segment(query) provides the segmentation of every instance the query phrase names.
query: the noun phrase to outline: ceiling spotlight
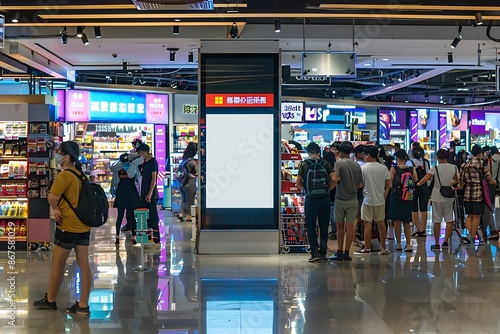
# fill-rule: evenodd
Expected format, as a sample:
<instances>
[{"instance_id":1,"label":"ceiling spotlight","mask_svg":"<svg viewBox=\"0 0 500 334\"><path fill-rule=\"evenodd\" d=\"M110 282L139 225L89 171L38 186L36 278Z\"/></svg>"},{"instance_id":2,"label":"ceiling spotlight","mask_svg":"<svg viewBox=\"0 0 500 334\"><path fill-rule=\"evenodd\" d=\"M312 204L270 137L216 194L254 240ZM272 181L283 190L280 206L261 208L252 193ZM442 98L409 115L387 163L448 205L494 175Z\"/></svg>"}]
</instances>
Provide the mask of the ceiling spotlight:
<instances>
[{"instance_id":1,"label":"ceiling spotlight","mask_svg":"<svg viewBox=\"0 0 500 334\"><path fill-rule=\"evenodd\" d=\"M83 33L81 38L82 42L84 45L88 45L90 44L88 39L85 33Z\"/></svg>"},{"instance_id":2,"label":"ceiling spotlight","mask_svg":"<svg viewBox=\"0 0 500 334\"><path fill-rule=\"evenodd\" d=\"M95 26L94 29L95 34L95 38L100 38L102 37L101 30L99 26Z\"/></svg>"},{"instance_id":3,"label":"ceiling spotlight","mask_svg":"<svg viewBox=\"0 0 500 334\"><path fill-rule=\"evenodd\" d=\"M167 51L171 52L170 53L170 62L175 62L176 60L176 52L180 50L177 48L167 48Z\"/></svg>"},{"instance_id":4,"label":"ceiling spotlight","mask_svg":"<svg viewBox=\"0 0 500 334\"><path fill-rule=\"evenodd\" d=\"M122 63L122 69L123 71L127 71L128 69L128 63L124 61Z\"/></svg>"},{"instance_id":5,"label":"ceiling spotlight","mask_svg":"<svg viewBox=\"0 0 500 334\"><path fill-rule=\"evenodd\" d=\"M275 18L274 21L275 32L277 33L281 32L281 23L279 19Z\"/></svg>"},{"instance_id":6,"label":"ceiling spotlight","mask_svg":"<svg viewBox=\"0 0 500 334\"><path fill-rule=\"evenodd\" d=\"M454 53L450 52L448 54L448 63L453 63L454 59L453 58L453 54Z\"/></svg>"},{"instance_id":7,"label":"ceiling spotlight","mask_svg":"<svg viewBox=\"0 0 500 334\"><path fill-rule=\"evenodd\" d=\"M11 20L11 22L16 23L18 23L20 19L20 11L16 11L14 14L14 15Z\"/></svg>"},{"instance_id":8,"label":"ceiling spotlight","mask_svg":"<svg viewBox=\"0 0 500 334\"><path fill-rule=\"evenodd\" d=\"M238 27L236 23L237 22L233 22L232 26L230 30L229 34L231 38L239 38L239 34Z\"/></svg>"},{"instance_id":9,"label":"ceiling spotlight","mask_svg":"<svg viewBox=\"0 0 500 334\"><path fill-rule=\"evenodd\" d=\"M83 30L84 30L82 26L78 26L77 28L77 32L76 37L81 38L82 38L83 34Z\"/></svg>"},{"instance_id":10,"label":"ceiling spotlight","mask_svg":"<svg viewBox=\"0 0 500 334\"><path fill-rule=\"evenodd\" d=\"M172 81L170 84L170 88L175 89L179 88L178 87L178 83L176 81Z\"/></svg>"},{"instance_id":11,"label":"ceiling spotlight","mask_svg":"<svg viewBox=\"0 0 500 334\"><path fill-rule=\"evenodd\" d=\"M173 26L173 33L174 35L178 35L180 31L180 27L178 25L174 25L176 26Z\"/></svg>"},{"instance_id":12,"label":"ceiling spotlight","mask_svg":"<svg viewBox=\"0 0 500 334\"><path fill-rule=\"evenodd\" d=\"M189 52L188 55L188 63L194 63L194 56L193 52Z\"/></svg>"},{"instance_id":13,"label":"ceiling spotlight","mask_svg":"<svg viewBox=\"0 0 500 334\"><path fill-rule=\"evenodd\" d=\"M453 49L455 49L461 41L461 38L457 37L456 37L451 44L450 48L451 47Z\"/></svg>"},{"instance_id":14,"label":"ceiling spotlight","mask_svg":"<svg viewBox=\"0 0 500 334\"><path fill-rule=\"evenodd\" d=\"M483 21L481 12L476 12L474 15L475 19L475 23L477 26L482 25L483 25Z\"/></svg>"}]
</instances>

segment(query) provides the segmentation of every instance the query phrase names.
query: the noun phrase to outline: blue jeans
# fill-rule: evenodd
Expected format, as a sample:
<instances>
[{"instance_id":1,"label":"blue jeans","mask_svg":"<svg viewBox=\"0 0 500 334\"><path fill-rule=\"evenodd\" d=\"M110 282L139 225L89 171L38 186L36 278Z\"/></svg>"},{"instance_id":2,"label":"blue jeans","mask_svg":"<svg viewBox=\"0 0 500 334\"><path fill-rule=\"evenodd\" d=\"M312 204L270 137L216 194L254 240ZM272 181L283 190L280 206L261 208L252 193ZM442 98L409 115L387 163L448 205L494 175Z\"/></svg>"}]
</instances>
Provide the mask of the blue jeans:
<instances>
[{"instance_id":1,"label":"blue jeans","mask_svg":"<svg viewBox=\"0 0 500 334\"><path fill-rule=\"evenodd\" d=\"M332 202L330 202L330 220L332 235L336 234L337 232L337 228L334 216L334 203Z\"/></svg>"},{"instance_id":2,"label":"blue jeans","mask_svg":"<svg viewBox=\"0 0 500 334\"><path fill-rule=\"evenodd\" d=\"M306 195L305 200L305 214L307 235L310 248L311 248L311 254L316 256L320 255L321 256L326 255L327 251L328 233L328 221L330 214L329 197L319 198L312 198ZM316 222L318 222L320 238L320 242L318 246L318 238L316 230Z\"/></svg>"}]
</instances>

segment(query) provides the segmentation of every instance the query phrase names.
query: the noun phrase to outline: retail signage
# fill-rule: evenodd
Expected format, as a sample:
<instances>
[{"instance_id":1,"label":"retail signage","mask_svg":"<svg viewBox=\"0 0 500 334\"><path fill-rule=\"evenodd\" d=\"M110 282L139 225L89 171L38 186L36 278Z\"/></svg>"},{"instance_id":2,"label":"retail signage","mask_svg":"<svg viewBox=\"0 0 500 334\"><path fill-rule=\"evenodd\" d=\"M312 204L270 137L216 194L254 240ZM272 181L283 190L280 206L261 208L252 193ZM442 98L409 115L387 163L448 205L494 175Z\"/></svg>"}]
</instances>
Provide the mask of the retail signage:
<instances>
[{"instance_id":1,"label":"retail signage","mask_svg":"<svg viewBox=\"0 0 500 334\"><path fill-rule=\"evenodd\" d=\"M284 122L302 122L303 120L305 104L301 102L282 102L281 105L281 121Z\"/></svg>"},{"instance_id":2,"label":"retail signage","mask_svg":"<svg viewBox=\"0 0 500 334\"><path fill-rule=\"evenodd\" d=\"M471 111L470 128L470 133L473 135L484 135L488 133L490 132L486 130L486 120L485 116L486 116L484 111Z\"/></svg>"},{"instance_id":3,"label":"retail signage","mask_svg":"<svg viewBox=\"0 0 500 334\"><path fill-rule=\"evenodd\" d=\"M343 124L344 128L349 128L354 119L357 119L358 128L362 128L366 127L366 111L363 109L341 109L335 108L331 109L325 108L325 109L318 107L305 107L305 122L313 122L336 123Z\"/></svg>"},{"instance_id":4,"label":"retail signage","mask_svg":"<svg viewBox=\"0 0 500 334\"><path fill-rule=\"evenodd\" d=\"M447 119L448 119L447 115L447 111L439 111L439 147L444 147L445 143L446 143L447 131Z\"/></svg>"},{"instance_id":5,"label":"retail signage","mask_svg":"<svg viewBox=\"0 0 500 334\"><path fill-rule=\"evenodd\" d=\"M0 49L2 49L4 48L5 40L5 16L1 15L0 16Z\"/></svg>"},{"instance_id":6,"label":"retail signage","mask_svg":"<svg viewBox=\"0 0 500 334\"><path fill-rule=\"evenodd\" d=\"M346 128L350 128L352 124L352 119L350 111L346 110L344 113L344 125Z\"/></svg>"},{"instance_id":7,"label":"retail signage","mask_svg":"<svg viewBox=\"0 0 500 334\"><path fill-rule=\"evenodd\" d=\"M255 107L259 108L264 107L274 107L274 94L206 94L206 107L214 107L218 108L225 107Z\"/></svg>"},{"instance_id":8,"label":"retail signage","mask_svg":"<svg viewBox=\"0 0 500 334\"><path fill-rule=\"evenodd\" d=\"M199 98L197 94L173 94L173 123L178 124L198 124L198 115L199 109L198 102Z\"/></svg>"},{"instance_id":9,"label":"retail signage","mask_svg":"<svg viewBox=\"0 0 500 334\"><path fill-rule=\"evenodd\" d=\"M66 100L65 121L70 122L103 122L164 124L168 124L168 95L150 94L127 92L90 91L77 90L66 91Z\"/></svg>"},{"instance_id":10,"label":"retail signage","mask_svg":"<svg viewBox=\"0 0 500 334\"><path fill-rule=\"evenodd\" d=\"M418 122L417 115L418 117L417 111L412 110L410 113L410 138L411 142L417 142L418 140Z\"/></svg>"},{"instance_id":11,"label":"retail signage","mask_svg":"<svg viewBox=\"0 0 500 334\"><path fill-rule=\"evenodd\" d=\"M158 163L158 168L159 172L163 172L167 170L167 150L166 152L167 142L166 125L154 125L155 141L155 157ZM158 181L158 190L160 198L163 198L163 192L164 190L162 185L163 183L163 179L158 178L157 183Z\"/></svg>"},{"instance_id":12,"label":"retail signage","mask_svg":"<svg viewBox=\"0 0 500 334\"><path fill-rule=\"evenodd\" d=\"M438 110L421 109L417 109L418 125L418 130L435 131L439 130L439 115Z\"/></svg>"},{"instance_id":13,"label":"retail signage","mask_svg":"<svg viewBox=\"0 0 500 334\"><path fill-rule=\"evenodd\" d=\"M289 81L285 83L282 84L292 86L298 85L305 86L303 85L312 86L330 86L331 84L331 78L326 76L317 76L313 77L303 76L300 73L300 69L294 73L293 69Z\"/></svg>"}]
</instances>

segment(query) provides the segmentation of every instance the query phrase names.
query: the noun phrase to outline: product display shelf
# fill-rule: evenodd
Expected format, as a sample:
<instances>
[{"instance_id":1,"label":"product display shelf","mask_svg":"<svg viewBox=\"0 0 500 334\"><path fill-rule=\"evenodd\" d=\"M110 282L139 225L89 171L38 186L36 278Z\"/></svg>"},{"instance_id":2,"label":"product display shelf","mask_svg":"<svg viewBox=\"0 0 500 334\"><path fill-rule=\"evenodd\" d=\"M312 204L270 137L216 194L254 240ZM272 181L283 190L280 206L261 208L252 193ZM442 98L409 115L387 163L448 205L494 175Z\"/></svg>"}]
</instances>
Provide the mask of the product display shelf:
<instances>
[{"instance_id":1,"label":"product display shelf","mask_svg":"<svg viewBox=\"0 0 500 334\"><path fill-rule=\"evenodd\" d=\"M282 153L282 166L281 215L281 250L286 253L290 252L293 248L294 251L309 251L309 247L306 230L304 208L304 196L301 191L296 185L296 178L300 162L302 161L302 156L298 153L294 154L290 153Z\"/></svg>"},{"instance_id":2,"label":"product display shelf","mask_svg":"<svg viewBox=\"0 0 500 334\"><path fill-rule=\"evenodd\" d=\"M12 123L7 122L5 123L0 123L0 250L10 249L12 240L15 241L15 250L25 250L27 246L28 202L27 194L28 188L28 123L24 122ZM36 145L41 145L40 141L38 141ZM45 148L45 141L43 145Z\"/></svg>"}]
</instances>

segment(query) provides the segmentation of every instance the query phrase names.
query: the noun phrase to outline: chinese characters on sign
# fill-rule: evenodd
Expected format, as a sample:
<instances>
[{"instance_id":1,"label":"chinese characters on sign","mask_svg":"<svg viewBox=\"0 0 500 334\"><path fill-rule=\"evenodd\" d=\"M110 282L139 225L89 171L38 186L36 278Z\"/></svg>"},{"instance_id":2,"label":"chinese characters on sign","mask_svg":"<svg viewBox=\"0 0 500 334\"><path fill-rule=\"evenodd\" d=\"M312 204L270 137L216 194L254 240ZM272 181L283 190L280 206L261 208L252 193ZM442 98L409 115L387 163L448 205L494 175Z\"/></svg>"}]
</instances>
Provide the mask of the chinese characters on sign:
<instances>
[{"instance_id":1,"label":"chinese characters on sign","mask_svg":"<svg viewBox=\"0 0 500 334\"><path fill-rule=\"evenodd\" d=\"M209 107L274 107L274 94L206 94L206 106Z\"/></svg>"},{"instance_id":2,"label":"chinese characters on sign","mask_svg":"<svg viewBox=\"0 0 500 334\"><path fill-rule=\"evenodd\" d=\"M186 114L198 114L198 105L194 105L184 104L183 107L183 113Z\"/></svg>"}]
</instances>

